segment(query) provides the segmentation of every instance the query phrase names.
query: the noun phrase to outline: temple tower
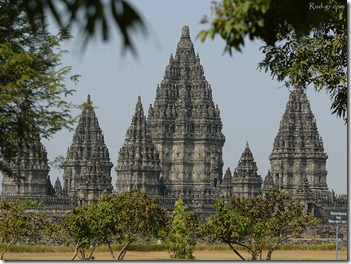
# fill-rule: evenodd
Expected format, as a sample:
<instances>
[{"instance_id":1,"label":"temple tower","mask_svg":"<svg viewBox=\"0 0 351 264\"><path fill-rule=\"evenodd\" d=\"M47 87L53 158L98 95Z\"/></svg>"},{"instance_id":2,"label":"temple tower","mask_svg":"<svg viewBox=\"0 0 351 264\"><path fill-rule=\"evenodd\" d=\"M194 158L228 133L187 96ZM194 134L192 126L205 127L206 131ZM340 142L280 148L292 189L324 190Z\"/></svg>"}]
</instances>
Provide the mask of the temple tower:
<instances>
[{"instance_id":1,"label":"temple tower","mask_svg":"<svg viewBox=\"0 0 351 264\"><path fill-rule=\"evenodd\" d=\"M254 160L253 155L249 147L249 145L247 142L244 152L243 152L236 168L233 174L232 182L233 190L232 194L238 197L244 197L247 199L251 199L256 196L261 194L262 179L260 175L257 174L258 169L255 161Z\"/></svg>"},{"instance_id":2,"label":"temple tower","mask_svg":"<svg viewBox=\"0 0 351 264\"><path fill-rule=\"evenodd\" d=\"M147 123L152 134L152 139L160 156L160 162L162 170L161 178L166 187L166 191L177 190L185 193L192 189L205 190L214 187L221 182L223 162L222 157L222 148L226 138L222 133L222 123L218 106L213 103L211 87L205 79L203 67L200 63L199 55L195 55L193 44L191 40L188 26L184 26L176 51L175 56L171 55L161 84L157 86L155 103L149 107Z\"/></svg>"},{"instance_id":3,"label":"temple tower","mask_svg":"<svg viewBox=\"0 0 351 264\"><path fill-rule=\"evenodd\" d=\"M110 161L109 152L104 140L104 136L100 127L89 95L87 101L83 104L83 108L71 145L68 149L66 159L64 163L64 176L63 174L64 183L63 192L70 197L76 198L79 204L84 204L97 201L102 194L111 193L113 188L111 182L111 169L113 165Z\"/></svg>"},{"instance_id":4,"label":"temple tower","mask_svg":"<svg viewBox=\"0 0 351 264\"><path fill-rule=\"evenodd\" d=\"M131 124L126 133L125 141L119 152L116 170L117 174L116 189L117 193L134 189L147 191L148 195L153 196L158 196L162 188L159 179L161 170L159 164L160 163L156 149L153 143L152 144L151 134L147 126L146 119L141 101L141 97L139 95L135 110Z\"/></svg>"},{"instance_id":5,"label":"temple tower","mask_svg":"<svg viewBox=\"0 0 351 264\"><path fill-rule=\"evenodd\" d=\"M271 165L269 180L267 179L265 188L274 187L285 190L292 193L300 186L306 186L307 181L312 191L323 191L328 190L326 179L327 174L326 165L327 155L324 151L323 142L319 134L315 118L311 110L310 104L304 90L296 87L290 94L288 102L280 124L279 131L274 141L272 153L269 158Z\"/></svg>"},{"instance_id":6,"label":"temple tower","mask_svg":"<svg viewBox=\"0 0 351 264\"><path fill-rule=\"evenodd\" d=\"M63 194L63 190L61 182L59 178L57 176L57 179L56 179L54 187L56 197L57 196L62 196Z\"/></svg>"},{"instance_id":7,"label":"temple tower","mask_svg":"<svg viewBox=\"0 0 351 264\"><path fill-rule=\"evenodd\" d=\"M13 176L3 172L2 191L2 195L19 195L23 196L32 195L53 195L53 188L49 176L49 169L46 149L41 143L38 129L35 126L34 118L30 109L26 106L22 106L21 113L19 119L21 118L29 124L29 131L25 131L22 139L18 143L18 149L16 157L10 161L4 161L12 172Z\"/></svg>"}]
</instances>

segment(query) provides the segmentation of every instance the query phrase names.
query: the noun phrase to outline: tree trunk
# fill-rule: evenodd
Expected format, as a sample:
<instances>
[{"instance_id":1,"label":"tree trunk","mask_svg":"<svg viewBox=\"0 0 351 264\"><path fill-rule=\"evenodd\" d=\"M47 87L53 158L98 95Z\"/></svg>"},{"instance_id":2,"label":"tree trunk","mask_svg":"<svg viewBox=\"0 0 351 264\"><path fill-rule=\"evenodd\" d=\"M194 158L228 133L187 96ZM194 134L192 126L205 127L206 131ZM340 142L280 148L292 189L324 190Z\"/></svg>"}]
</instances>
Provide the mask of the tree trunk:
<instances>
[{"instance_id":1,"label":"tree trunk","mask_svg":"<svg viewBox=\"0 0 351 264\"><path fill-rule=\"evenodd\" d=\"M112 257L115 261L115 256L112 248L110 243L108 243L108 247L110 251Z\"/></svg>"},{"instance_id":2,"label":"tree trunk","mask_svg":"<svg viewBox=\"0 0 351 264\"><path fill-rule=\"evenodd\" d=\"M127 243L121 250L118 257L118 260L123 260L127 250L127 248L131 242L132 241L128 241Z\"/></svg>"},{"instance_id":3,"label":"tree trunk","mask_svg":"<svg viewBox=\"0 0 351 264\"><path fill-rule=\"evenodd\" d=\"M276 244L269 249L266 257L266 260L271 260L271 256L276 247L283 241L283 239L279 239L281 240L278 240Z\"/></svg>"},{"instance_id":4,"label":"tree trunk","mask_svg":"<svg viewBox=\"0 0 351 264\"><path fill-rule=\"evenodd\" d=\"M84 260L86 260L85 253L85 249L84 248L80 248L81 255L81 259Z\"/></svg>"},{"instance_id":5,"label":"tree trunk","mask_svg":"<svg viewBox=\"0 0 351 264\"><path fill-rule=\"evenodd\" d=\"M271 260L271 256L274 250L274 248L273 248L269 249L269 250L267 254L266 260Z\"/></svg>"},{"instance_id":6,"label":"tree trunk","mask_svg":"<svg viewBox=\"0 0 351 264\"><path fill-rule=\"evenodd\" d=\"M93 256L94 251L96 247L95 245L94 245L90 254L88 258L88 260L91 260Z\"/></svg>"},{"instance_id":7,"label":"tree trunk","mask_svg":"<svg viewBox=\"0 0 351 264\"><path fill-rule=\"evenodd\" d=\"M78 254L78 250L79 246L78 244L75 249L74 255L73 256L71 260L74 260Z\"/></svg>"},{"instance_id":8,"label":"tree trunk","mask_svg":"<svg viewBox=\"0 0 351 264\"><path fill-rule=\"evenodd\" d=\"M227 243L234 253L238 255L242 260L245 260L245 258L233 247L231 243Z\"/></svg>"},{"instance_id":9,"label":"tree trunk","mask_svg":"<svg viewBox=\"0 0 351 264\"><path fill-rule=\"evenodd\" d=\"M15 236L10 242L4 249L1 255L0 260L3 260L4 255L7 251L10 246L12 245L16 238Z\"/></svg>"}]
</instances>

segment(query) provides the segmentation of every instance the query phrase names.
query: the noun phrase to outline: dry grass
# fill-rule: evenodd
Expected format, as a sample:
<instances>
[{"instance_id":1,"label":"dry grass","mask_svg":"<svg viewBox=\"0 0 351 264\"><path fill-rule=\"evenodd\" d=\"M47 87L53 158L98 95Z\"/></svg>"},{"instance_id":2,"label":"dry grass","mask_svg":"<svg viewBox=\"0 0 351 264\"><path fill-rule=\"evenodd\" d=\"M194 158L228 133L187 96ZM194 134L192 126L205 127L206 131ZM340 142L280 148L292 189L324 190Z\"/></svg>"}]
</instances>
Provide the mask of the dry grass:
<instances>
[{"instance_id":1,"label":"dry grass","mask_svg":"<svg viewBox=\"0 0 351 264\"><path fill-rule=\"evenodd\" d=\"M272 260L335 260L336 256L335 251L317 250L279 250L274 252L273 251ZM4 257L5 260L70 260L74 253L53 253L6 253ZM197 260L240 260L231 250L226 250L224 251L195 251L194 254ZM149 252L127 251L125 258L125 260L170 260L170 254L167 252ZM96 260L112 260L110 253L106 252L96 252L94 255ZM347 260L347 250L340 250L338 256L338 260ZM249 259L249 254L245 252L241 254Z\"/></svg>"}]
</instances>

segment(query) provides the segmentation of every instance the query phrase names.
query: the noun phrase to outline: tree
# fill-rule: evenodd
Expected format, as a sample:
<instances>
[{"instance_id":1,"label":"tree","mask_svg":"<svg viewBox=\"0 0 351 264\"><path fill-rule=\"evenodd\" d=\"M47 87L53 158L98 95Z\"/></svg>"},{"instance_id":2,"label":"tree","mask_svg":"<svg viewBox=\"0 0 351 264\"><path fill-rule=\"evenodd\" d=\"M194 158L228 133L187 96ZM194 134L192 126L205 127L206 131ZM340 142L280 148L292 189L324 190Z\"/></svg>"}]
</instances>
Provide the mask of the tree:
<instances>
[{"instance_id":1,"label":"tree","mask_svg":"<svg viewBox=\"0 0 351 264\"><path fill-rule=\"evenodd\" d=\"M22 2L22 6L28 20L34 29L37 18L45 24L47 20L47 15L50 13L61 28L69 25L78 27L79 32L84 32L87 40L101 31L101 38L105 41L109 40L111 33L111 26L116 26L122 36L124 48L130 49L135 54L136 51L131 39L131 31L139 30L146 35L147 29L144 21L140 14L125 0L111 0L107 1L101 0L68 0L64 1L48 0L27 0Z\"/></svg>"},{"instance_id":2,"label":"tree","mask_svg":"<svg viewBox=\"0 0 351 264\"><path fill-rule=\"evenodd\" d=\"M282 193L277 190L271 190L263 196L257 196L253 199L239 198L233 197L229 203L226 203L222 200L217 200L214 205L216 214L208 219L208 221L203 227L203 233L213 241L219 241L228 244L233 251L244 261L244 257L235 249L234 245L238 245L250 252L252 260L262 259L262 250L265 248L269 249L265 260L271 260L271 255L278 245L301 232L303 232L308 227L319 222L310 214L305 211L305 207L297 200L291 198L290 194Z\"/></svg>"},{"instance_id":3,"label":"tree","mask_svg":"<svg viewBox=\"0 0 351 264\"><path fill-rule=\"evenodd\" d=\"M108 195L102 198L102 201L111 203L112 207L112 213L115 217L114 224L115 222L114 231L116 241L123 245L122 249L120 251L117 259L122 260L126 253L130 244L136 241L143 241L156 240L164 235L167 225L167 218L165 210L158 201L147 196L145 191L140 192L136 190L133 190L129 192L124 192L118 195ZM111 247L110 249L113 259L114 257Z\"/></svg>"},{"instance_id":4,"label":"tree","mask_svg":"<svg viewBox=\"0 0 351 264\"><path fill-rule=\"evenodd\" d=\"M247 217L236 213L233 209L230 204L226 203L223 199L217 199L214 203L213 207L217 213L209 217L207 223L202 226L202 230L203 234L209 238L214 242L218 241L227 244L231 249L236 254L243 260L246 260L234 246L234 244L243 245L241 242L245 239L244 238L248 233L248 226L250 221Z\"/></svg>"},{"instance_id":5,"label":"tree","mask_svg":"<svg viewBox=\"0 0 351 264\"><path fill-rule=\"evenodd\" d=\"M111 244L113 243L113 240L116 234L115 228L117 224L117 218L115 213L113 210L113 204L108 201L100 201L96 204L89 204L88 211L91 218L90 225L91 231L94 235L94 242L91 246L92 249L91 256L95 249L98 244L102 244L107 245L114 260L115 259Z\"/></svg>"},{"instance_id":6,"label":"tree","mask_svg":"<svg viewBox=\"0 0 351 264\"><path fill-rule=\"evenodd\" d=\"M26 206L37 206L36 202L28 201L17 201L13 202L5 201L0 201L0 246L4 246L3 250L1 254L0 259L3 260L4 255L12 244L18 240L29 239L33 241L39 241L42 235L46 234L48 230L51 223L41 215L36 213L31 213L26 211Z\"/></svg>"},{"instance_id":7,"label":"tree","mask_svg":"<svg viewBox=\"0 0 351 264\"><path fill-rule=\"evenodd\" d=\"M66 244L70 244L71 240L75 245L75 251L71 260L74 260L79 253L82 260L89 260L93 259L93 254L97 246L103 244L108 246L113 257L111 245L116 234L115 229L117 217L113 211L113 203L106 201L99 201L97 204L93 203L85 208L79 206L77 207L65 217L61 224L61 229L57 229L56 236L63 238ZM88 253L89 249L91 253Z\"/></svg>"},{"instance_id":8,"label":"tree","mask_svg":"<svg viewBox=\"0 0 351 264\"><path fill-rule=\"evenodd\" d=\"M190 213L185 212L185 207L182 199L178 199L175 204L175 208L172 214L171 226L165 239L165 243L168 249L172 253L171 257L177 259L196 259L193 255L193 251L195 246L195 240L191 236L190 228L191 222L188 221L192 219Z\"/></svg>"},{"instance_id":9,"label":"tree","mask_svg":"<svg viewBox=\"0 0 351 264\"><path fill-rule=\"evenodd\" d=\"M283 38L280 38L276 46L265 46L261 48L265 56L264 60L259 63L259 68L271 73L271 75L279 81L284 81L287 87L292 86L306 88L310 84L314 85L316 91L320 91L324 89L329 94L332 101L331 109L333 113L347 121L347 27L346 20L338 10L333 9L329 12L330 18L334 23L324 23L321 28L312 28L311 35L307 37L303 36L299 38L292 32Z\"/></svg>"},{"instance_id":10,"label":"tree","mask_svg":"<svg viewBox=\"0 0 351 264\"><path fill-rule=\"evenodd\" d=\"M89 207L89 209L83 208L78 206L66 216L63 220L61 225L63 229L59 229L60 234L66 241L66 245L73 241L75 245L75 251L73 256L71 260L74 260L79 252L82 260L89 260L93 257L94 247L88 256L86 255L86 251L92 246L96 244L96 237L92 226L95 226L98 220L96 215L94 215L95 211Z\"/></svg>"},{"instance_id":11,"label":"tree","mask_svg":"<svg viewBox=\"0 0 351 264\"><path fill-rule=\"evenodd\" d=\"M49 138L60 129L65 128L72 129L73 119L70 112L72 104L65 99L75 91L66 87L64 81L68 78L76 82L78 75L70 76L71 67L61 67L61 58L66 51L60 50L60 43L70 38L70 32L66 29L62 29L56 36L52 35L45 30L45 25L39 20L35 20L33 28L26 19L24 5L25 1L0 0L0 7L0 134L0 170L10 175L12 171L3 162L13 161L23 147L21 144L29 144L36 141L36 133L30 133L34 130L39 133L40 137Z\"/></svg>"},{"instance_id":12,"label":"tree","mask_svg":"<svg viewBox=\"0 0 351 264\"><path fill-rule=\"evenodd\" d=\"M276 77L278 81L284 81L287 86L295 86L305 88L312 83L317 91L326 89L333 101L331 107L334 114L347 120L347 87L346 83L347 55L347 19L346 1L340 0L299 1L289 0L280 1L274 0L265 0L261 1L249 0L244 1L238 0L224 0L214 4L213 9L214 16L211 20L209 29L199 33L198 38L203 41L208 37L213 38L218 35L226 41L225 51L232 55L232 49L241 51L247 36L251 40L258 39L262 40L267 44L262 48L265 58L259 65L260 69L271 72L272 77ZM202 22L206 23L210 20L205 17Z\"/></svg>"},{"instance_id":13,"label":"tree","mask_svg":"<svg viewBox=\"0 0 351 264\"><path fill-rule=\"evenodd\" d=\"M68 244L71 240L76 246L72 259L73 261L80 252L81 259L87 260L91 260L95 249L97 245L108 245L112 258L116 260L111 244L116 241L122 245L122 247L117 258L119 260L123 259L131 243L137 241L155 240L161 237L165 231L167 220L164 208L155 200L147 196L145 192L134 191L122 193L119 195L110 194L103 197L99 200L97 204L90 204L87 208L77 207L63 220L60 236L64 237ZM90 248L90 254L86 253Z\"/></svg>"}]
</instances>

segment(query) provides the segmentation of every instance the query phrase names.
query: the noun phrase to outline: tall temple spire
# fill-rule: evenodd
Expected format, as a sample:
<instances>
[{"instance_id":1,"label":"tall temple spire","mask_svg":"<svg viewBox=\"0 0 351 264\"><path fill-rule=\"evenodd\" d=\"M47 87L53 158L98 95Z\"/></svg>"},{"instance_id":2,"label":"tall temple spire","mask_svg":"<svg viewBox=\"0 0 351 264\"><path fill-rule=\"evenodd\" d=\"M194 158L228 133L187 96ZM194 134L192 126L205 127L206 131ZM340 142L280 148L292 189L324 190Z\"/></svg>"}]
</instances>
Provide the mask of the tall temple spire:
<instances>
[{"instance_id":1,"label":"tall temple spire","mask_svg":"<svg viewBox=\"0 0 351 264\"><path fill-rule=\"evenodd\" d=\"M88 202L95 201L104 193L111 193L112 189L110 172L113 165L110 161L108 148L105 143L103 134L98 122L92 103L90 99L90 95L88 95L87 102L83 103L83 108L71 145L68 150L64 170L64 185L63 189L64 193L72 197L76 197L80 202L84 201Z\"/></svg>"},{"instance_id":2,"label":"tall temple spire","mask_svg":"<svg viewBox=\"0 0 351 264\"><path fill-rule=\"evenodd\" d=\"M222 149L225 139L222 133L222 124L219 110L213 102L211 87L205 79L203 67L200 63L200 58L195 53L188 26L184 26L177 47L175 56L171 55L162 82L157 86L155 102L148 111L148 125L152 132L152 139L160 155L163 179L168 189L183 189L185 194L187 188L210 188L221 182L223 162L222 157Z\"/></svg>"},{"instance_id":3,"label":"tall temple spire","mask_svg":"<svg viewBox=\"0 0 351 264\"><path fill-rule=\"evenodd\" d=\"M258 169L252 153L247 142L244 152L243 152L233 175L233 195L240 197L244 197L250 199L260 194L261 192L262 179L260 175L257 174Z\"/></svg>"},{"instance_id":4,"label":"tall temple spire","mask_svg":"<svg viewBox=\"0 0 351 264\"><path fill-rule=\"evenodd\" d=\"M125 141L119 152L116 170L117 174L116 189L117 193L134 189L147 191L149 195L154 196L159 194L160 188L160 183L159 178L160 174L159 159L155 147L152 142L151 136L147 126L140 95L138 98L131 124L127 131Z\"/></svg>"},{"instance_id":5,"label":"tall temple spire","mask_svg":"<svg viewBox=\"0 0 351 264\"><path fill-rule=\"evenodd\" d=\"M271 176L275 187L292 191L300 186L307 179L310 185L311 190L327 190L326 175L327 177L326 165L326 161L328 157L324 150L323 143L318 131L316 121L311 109L308 99L304 90L296 87L290 94L280 125L278 133L274 141L272 153L269 158L271 165Z\"/></svg>"}]
</instances>

